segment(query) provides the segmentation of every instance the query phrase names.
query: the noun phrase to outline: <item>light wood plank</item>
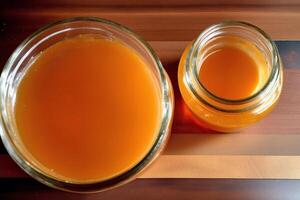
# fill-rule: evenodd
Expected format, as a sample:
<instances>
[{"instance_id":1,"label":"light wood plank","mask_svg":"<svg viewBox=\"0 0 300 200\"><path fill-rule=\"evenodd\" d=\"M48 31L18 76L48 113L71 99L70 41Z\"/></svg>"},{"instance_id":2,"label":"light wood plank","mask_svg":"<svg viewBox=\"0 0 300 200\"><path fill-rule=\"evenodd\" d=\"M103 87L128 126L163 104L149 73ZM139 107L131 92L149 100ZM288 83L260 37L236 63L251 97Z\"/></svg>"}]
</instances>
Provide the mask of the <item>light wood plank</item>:
<instances>
[{"instance_id":1,"label":"light wood plank","mask_svg":"<svg viewBox=\"0 0 300 200\"><path fill-rule=\"evenodd\" d=\"M300 179L300 156L220 156L222 155L214 156L206 156L192 155L188 156L172 155L163 155L146 171L139 178L223 178L246 179Z\"/></svg>"},{"instance_id":2,"label":"light wood plank","mask_svg":"<svg viewBox=\"0 0 300 200\"><path fill-rule=\"evenodd\" d=\"M245 179L300 179L300 156L250 156L228 155L215 155L217 156L209 155L162 155L147 169L138 177L141 178L185 178L216 178ZM0 178L24 178L29 177L19 168L5 155L0 155L0 163L6 162L5 167L0 165Z\"/></svg>"},{"instance_id":3,"label":"light wood plank","mask_svg":"<svg viewBox=\"0 0 300 200\"><path fill-rule=\"evenodd\" d=\"M185 133L183 134L173 134L163 154L166 155L178 155L182 156L197 155L235 155L260 156L258 155L267 156L300 156L300 134L294 134L287 135L279 134L209 134L189 134Z\"/></svg>"}]
</instances>

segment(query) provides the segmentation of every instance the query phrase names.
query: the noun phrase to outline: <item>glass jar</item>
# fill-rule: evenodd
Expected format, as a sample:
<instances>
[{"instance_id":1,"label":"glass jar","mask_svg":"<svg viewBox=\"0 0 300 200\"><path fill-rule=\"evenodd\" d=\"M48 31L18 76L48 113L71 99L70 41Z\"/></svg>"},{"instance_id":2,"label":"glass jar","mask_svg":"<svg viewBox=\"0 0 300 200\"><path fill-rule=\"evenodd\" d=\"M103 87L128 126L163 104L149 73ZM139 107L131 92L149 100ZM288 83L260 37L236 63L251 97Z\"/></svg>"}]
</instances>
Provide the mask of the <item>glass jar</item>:
<instances>
[{"instance_id":1,"label":"glass jar","mask_svg":"<svg viewBox=\"0 0 300 200\"><path fill-rule=\"evenodd\" d=\"M31 176L42 183L52 187L68 191L81 192L92 192L105 190L128 182L133 179L151 163L161 152L166 143L169 136L172 120L174 103L171 83L159 59L150 46L142 39L134 33L123 26L107 20L96 18L72 18L50 24L40 29L34 33L18 46L7 62L2 73L0 82L1 88L1 136L4 144L9 154L20 167ZM126 171L118 175L106 180L93 182L74 182L56 177L37 165L27 151L19 137L18 130L16 126L14 108L17 88L20 80L30 66L30 62L41 52L56 43L67 38L78 36L79 35L87 35L90 37L109 39L116 39L134 50L145 60L157 83L161 101L161 105L160 127L154 142L152 146L142 160Z\"/></svg>"},{"instance_id":2,"label":"glass jar","mask_svg":"<svg viewBox=\"0 0 300 200\"><path fill-rule=\"evenodd\" d=\"M260 120L270 113L278 101L281 92L283 80L282 64L277 47L267 34L257 27L248 23L236 21L228 21L222 23L216 24L209 27L200 34L197 39L187 46L183 53L179 64L178 79L180 89L183 99L189 108L199 120L200 123L207 128L222 132L229 132L236 131ZM218 38L227 36L232 37L239 38L252 44L263 55L266 65L259 65L263 72L263 83L259 90L247 98L234 100L226 99L217 96L208 91L202 83L198 76L202 61L214 50L220 46L221 42ZM244 45L240 43L239 45Z\"/></svg>"}]
</instances>

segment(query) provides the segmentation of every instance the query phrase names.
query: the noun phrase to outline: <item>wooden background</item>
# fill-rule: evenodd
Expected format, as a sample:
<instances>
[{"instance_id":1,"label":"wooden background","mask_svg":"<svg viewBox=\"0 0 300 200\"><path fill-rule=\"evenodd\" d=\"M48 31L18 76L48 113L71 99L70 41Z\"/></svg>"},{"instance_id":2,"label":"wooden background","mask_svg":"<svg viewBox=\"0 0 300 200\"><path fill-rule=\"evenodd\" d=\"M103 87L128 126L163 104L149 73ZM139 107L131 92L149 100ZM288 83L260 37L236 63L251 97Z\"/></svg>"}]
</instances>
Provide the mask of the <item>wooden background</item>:
<instances>
[{"instance_id":1,"label":"wooden background","mask_svg":"<svg viewBox=\"0 0 300 200\"><path fill-rule=\"evenodd\" d=\"M201 197L205 199L300 199L300 175L300 42L296 41L300 39L300 1L294 0L260 0L232 1L218 0L214 1L194 0L174 1L170 0L134 1L124 1L68 0L56 1L46 0L42 1L32 0L30 1L5 1L0 3L0 67L4 65L9 56L20 42L42 25L61 19L78 16L93 16L109 19L124 24L145 38L157 52L172 80L176 98L175 116L171 139L165 152L139 179L125 186L115 190L93 195L83 195L71 194L51 189L38 183L27 176L14 164L0 143L0 199L51 199L55 198L78 199L158 199L166 198L179 199L193 199ZM281 40L277 43L285 66L284 73L284 88L279 104L271 115L257 124L238 133L228 134L220 134L201 128L183 103L178 88L176 76L178 62L182 51L186 44L197 36L208 25L230 19L241 20L255 24L270 34L274 40Z\"/></svg>"}]
</instances>

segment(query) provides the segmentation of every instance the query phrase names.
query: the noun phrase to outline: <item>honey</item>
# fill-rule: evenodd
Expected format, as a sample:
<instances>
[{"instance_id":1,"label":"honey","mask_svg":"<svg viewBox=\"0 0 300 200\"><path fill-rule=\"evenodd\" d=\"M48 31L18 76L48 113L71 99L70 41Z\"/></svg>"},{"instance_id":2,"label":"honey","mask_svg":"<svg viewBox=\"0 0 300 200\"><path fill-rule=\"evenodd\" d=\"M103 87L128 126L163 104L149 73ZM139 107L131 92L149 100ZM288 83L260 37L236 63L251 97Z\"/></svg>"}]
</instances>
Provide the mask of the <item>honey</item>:
<instances>
[{"instance_id":1,"label":"honey","mask_svg":"<svg viewBox=\"0 0 300 200\"><path fill-rule=\"evenodd\" d=\"M161 103L160 91L153 75L149 69L146 62L136 51L116 40L99 39L88 36L79 36L60 41L41 52L30 65L18 86L15 107L16 122L21 141L31 156L36 167L43 169L50 175L62 180L72 182L90 182L109 179L128 170L138 163L149 151L157 136L161 118Z\"/></svg>"},{"instance_id":2,"label":"honey","mask_svg":"<svg viewBox=\"0 0 300 200\"><path fill-rule=\"evenodd\" d=\"M259 68L256 64L255 61L242 50L235 48L225 46L216 50L210 54L206 58L201 65L199 73L199 79L206 89L216 96L226 99L243 99L248 97L255 93L257 90L259 78Z\"/></svg>"}]
</instances>

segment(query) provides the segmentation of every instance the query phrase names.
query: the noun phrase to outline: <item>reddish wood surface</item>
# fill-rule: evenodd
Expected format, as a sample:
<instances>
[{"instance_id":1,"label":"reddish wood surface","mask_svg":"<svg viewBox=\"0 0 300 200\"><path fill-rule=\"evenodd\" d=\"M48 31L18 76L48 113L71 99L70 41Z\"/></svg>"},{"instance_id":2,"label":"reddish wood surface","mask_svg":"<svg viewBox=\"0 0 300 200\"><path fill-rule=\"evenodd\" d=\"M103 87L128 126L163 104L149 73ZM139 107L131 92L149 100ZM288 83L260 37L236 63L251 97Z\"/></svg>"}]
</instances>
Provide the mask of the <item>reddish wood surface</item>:
<instances>
[{"instance_id":1,"label":"reddish wood surface","mask_svg":"<svg viewBox=\"0 0 300 200\"><path fill-rule=\"evenodd\" d=\"M183 104L178 89L176 78L178 61L181 53L186 44L198 35L207 25L229 19L244 20L257 25L269 33L274 39L289 40L300 40L300 2L296 0L262 0L230 1L220 0L210 1L198 0L174 1L170 0L132 1L112 1L106 0L100 1L92 0L84 1L74 0L52 1L48 0L42 1L32 0L27 3L13 0L0 3L0 66L4 65L9 56L19 43L35 30L46 23L69 17L82 16L92 16L101 17L116 21L129 27L148 40L160 57L171 78L175 90L176 104L174 124L172 133L185 133L204 134L204 138L210 138L213 133L200 127ZM115 190L99 194L85 195L79 195L62 192L48 188L27 177L12 161L0 145L0 199L51 199L55 198L76 199L123 199L161 199L165 198L178 199L243 199L300 199L300 182L295 180L259 180L205 179L140 179L128 185ZM268 118L239 134L257 134L266 135L270 134L289 135L300 135L300 92L299 88L300 82L300 65L299 60L300 54L286 46L287 50L281 52L285 63L285 83L281 101L277 108ZM270 149L270 155L275 152ZM298 150L292 153L298 155ZM276 148L276 153L281 154ZM282 149L283 155L286 149Z\"/></svg>"},{"instance_id":2,"label":"reddish wood surface","mask_svg":"<svg viewBox=\"0 0 300 200\"><path fill-rule=\"evenodd\" d=\"M16 180L12 179L2 179L0 182L0 198L5 200L10 199L20 199L24 200L35 199L39 200L42 199L50 200L57 199L70 199L74 200L97 199L106 200L119 199L130 200L139 199L148 200L163 199L182 200L180 199L189 200L201 199L208 200L216 199L225 200L247 200L251 199L258 200L298 200L300 196L300 182L292 180L288 181L283 180L279 181L273 180L260 180L206 179L156 179L146 180L140 179L125 186L114 190L96 194L75 194L63 192L49 188L34 181L21 179Z\"/></svg>"}]
</instances>

